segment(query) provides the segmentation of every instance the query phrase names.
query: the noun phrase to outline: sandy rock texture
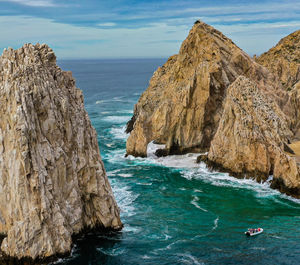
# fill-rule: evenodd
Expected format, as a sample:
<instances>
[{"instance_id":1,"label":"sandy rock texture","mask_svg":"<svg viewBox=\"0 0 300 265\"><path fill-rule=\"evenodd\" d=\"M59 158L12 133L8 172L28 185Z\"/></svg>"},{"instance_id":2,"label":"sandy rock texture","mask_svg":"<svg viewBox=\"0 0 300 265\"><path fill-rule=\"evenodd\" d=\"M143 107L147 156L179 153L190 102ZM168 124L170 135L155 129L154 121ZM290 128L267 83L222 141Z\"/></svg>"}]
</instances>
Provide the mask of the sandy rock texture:
<instances>
[{"instance_id":1,"label":"sandy rock texture","mask_svg":"<svg viewBox=\"0 0 300 265\"><path fill-rule=\"evenodd\" d=\"M187 38L183 43L178 54L170 57L166 63L155 72L146 91L142 95L135 107L133 116L127 127L127 132L131 133L127 142L127 155L146 156L147 144L153 140L158 143L167 145L164 154L172 154L188 152L198 152L208 150L212 139L217 129L219 121L223 111L223 102L228 86L234 82L239 75L244 75L255 81L265 93L275 98L282 108L287 99L287 93L283 91L275 76L264 67L258 64L239 48L229 39L220 32L203 22L197 21L191 30Z\"/></svg>"},{"instance_id":2,"label":"sandy rock texture","mask_svg":"<svg viewBox=\"0 0 300 265\"><path fill-rule=\"evenodd\" d=\"M291 90L296 83L300 81L300 29L282 39L278 43L278 44L260 56L256 58L256 61L262 65L266 66L270 70L279 77L282 84L287 90Z\"/></svg>"},{"instance_id":3,"label":"sandy rock texture","mask_svg":"<svg viewBox=\"0 0 300 265\"><path fill-rule=\"evenodd\" d=\"M241 75L228 89L224 109L219 125L218 129L212 142L208 154L208 161L206 161L210 166L221 169L234 175L240 177L250 177L255 178L259 181L266 181L273 174L271 185L287 193L296 196L300 196L300 171L295 159L288 154L288 141L293 134L289 128L287 117L274 101L264 95L255 83L246 78Z\"/></svg>"},{"instance_id":4,"label":"sandy rock texture","mask_svg":"<svg viewBox=\"0 0 300 265\"><path fill-rule=\"evenodd\" d=\"M84 108L82 92L76 86L71 73L62 71L56 64L56 58L54 52L46 45L35 45L27 44L17 50L9 49L4 51L0 59L0 217L0 233L5 237L1 245L1 250L6 256L21 258L41 259L70 252L72 241L71 236L87 229L99 228L120 229L122 225L119 215L119 210L113 195L100 155L96 132L92 126L87 113Z\"/></svg>"},{"instance_id":5,"label":"sandy rock texture","mask_svg":"<svg viewBox=\"0 0 300 265\"><path fill-rule=\"evenodd\" d=\"M257 62L265 66L277 76L285 89L289 92L290 100L286 104L290 106L290 113L289 115L292 121L292 128L295 135L294 140L300 141L300 30L299 30L291 34L280 40L277 45L272 48L268 51L257 58L256 59Z\"/></svg>"},{"instance_id":6,"label":"sandy rock texture","mask_svg":"<svg viewBox=\"0 0 300 265\"><path fill-rule=\"evenodd\" d=\"M157 151L156 155L165 155L189 152L208 152L208 155L199 155L199 161L204 161L211 167L228 172L237 177L255 178L259 181L265 181L273 176L272 187L295 197L300 197L299 156L288 146L295 141L299 141L300 135L300 129L299 43L299 32L290 35L267 53L258 58L252 59L219 31L201 21L197 21L191 30L187 38L183 43L178 54L170 57L166 63L154 73L147 90L143 93L135 107L133 116L127 125L127 131L130 135L127 141L127 154L135 156L145 156L148 143L152 141L157 144L164 144L167 148Z\"/></svg>"}]
</instances>

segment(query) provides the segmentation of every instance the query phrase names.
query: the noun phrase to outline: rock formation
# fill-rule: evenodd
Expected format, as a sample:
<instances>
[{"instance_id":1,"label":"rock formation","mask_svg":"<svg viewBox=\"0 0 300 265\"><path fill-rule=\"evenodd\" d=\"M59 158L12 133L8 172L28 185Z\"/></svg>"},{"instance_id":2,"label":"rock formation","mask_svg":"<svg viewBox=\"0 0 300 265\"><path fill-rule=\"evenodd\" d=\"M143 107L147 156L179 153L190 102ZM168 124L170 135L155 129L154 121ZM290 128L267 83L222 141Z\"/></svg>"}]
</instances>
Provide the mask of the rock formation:
<instances>
[{"instance_id":1,"label":"rock formation","mask_svg":"<svg viewBox=\"0 0 300 265\"><path fill-rule=\"evenodd\" d=\"M292 90L295 84L300 81L300 30L295 32L280 40L278 44L267 52L256 58L257 62L271 70L275 75L279 77L282 84L287 90Z\"/></svg>"},{"instance_id":2,"label":"rock formation","mask_svg":"<svg viewBox=\"0 0 300 265\"><path fill-rule=\"evenodd\" d=\"M271 64L265 64L269 69L257 63L220 32L202 22L197 21L191 30L187 38L183 43L178 54L170 57L163 67L159 68L154 74L147 89L142 95L135 107L132 119L128 122L127 131L131 133L127 141L127 155L145 156L148 143L152 141L166 146L165 150L158 150L156 155L164 155L188 152L199 152L208 151L208 155L202 155L198 159L206 162L210 167L221 169L238 177L249 177L264 181L273 175L272 186L286 193L300 198L300 184L299 167L295 158L295 153L289 146L290 142L296 138L299 122L300 97L299 90L300 86L294 85L292 90L286 87L298 80L298 68L292 63L290 69L286 68L278 75L278 68L274 68L269 59L264 59ZM296 57L290 56L290 60L296 62ZM263 57L256 59L261 63ZM297 37L294 43L299 43Z\"/></svg>"},{"instance_id":3,"label":"rock formation","mask_svg":"<svg viewBox=\"0 0 300 265\"><path fill-rule=\"evenodd\" d=\"M292 133L289 129L287 117L280 109L276 103L262 93L255 83L246 78L241 76L228 88L222 116L215 136L211 143L207 162L210 166L221 169L234 175L240 177L251 177L255 178L259 181L266 181L271 174L273 177L271 185L287 193L299 197L300 195L300 169L297 165L296 160L287 154L284 150L290 151L287 146L288 139L292 137Z\"/></svg>"},{"instance_id":4,"label":"rock formation","mask_svg":"<svg viewBox=\"0 0 300 265\"><path fill-rule=\"evenodd\" d=\"M286 104L290 105L290 111L289 115L292 121L292 128L295 135L294 139L300 141L300 30L295 32L280 40L278 44L267 52L256 58L257 62L265 66L277 76L279 77L280 81L285 89L289 91L290 99Z\"/></svg>"},{"instance_id":5,"label":"rock formation","mask_svg":"<svg viewBox=\"0 0 300 265\"><path fill-rule=\"evenodd\" d=\"M56 58L52 50L46 45L35 45L27 44L17 50L9 49L4 51L0 59L0 223L0 232L4 237L1 246L1 251L6 256L19 258L41 259L70 252L72 243L72 236L86 229L100 228L113 229L118 229L122 227L117 206L100 157L96 132L91 124L87 113L84 109L82 92L77 88L70 72L63 72L56 64Z\"/></svg>"},{"instance_id":6,"label":"rock formation","mask_svg":"<svg viewBox=\"0 0 300 265\"><path fill-rule=\"evenodd\" d=\"M275 98L279 104L283 107L287 100L287 94L281 88L274 75L265 68L255 62L229 39L212 27L198 20L191 30L187 38L183 43L178 54L169 58L165 65L158 69L154 74L147 89L142 95L135 107L133 116L127 127L127 132L131 132L127 142L127 155L145 156L148 143L153 140L166 146L165 154L205 151L209 149L211 141L216 131L223 109L222 103L225 97L227 88L240 75L244 75L255 81L265 93Z\"/></svg>"}]
</instances>

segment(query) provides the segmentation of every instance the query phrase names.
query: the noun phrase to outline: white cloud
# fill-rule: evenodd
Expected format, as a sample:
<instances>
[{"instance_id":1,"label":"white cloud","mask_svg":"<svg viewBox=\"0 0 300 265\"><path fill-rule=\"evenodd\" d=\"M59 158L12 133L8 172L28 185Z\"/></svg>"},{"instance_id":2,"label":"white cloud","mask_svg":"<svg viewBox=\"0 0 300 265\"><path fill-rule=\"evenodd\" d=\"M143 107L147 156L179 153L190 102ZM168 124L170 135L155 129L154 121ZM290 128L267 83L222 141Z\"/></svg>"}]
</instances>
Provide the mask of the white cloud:
<instances>
[{"instance_id":1,"label":"white cloud","mask_svg":"<svg viewBox=\"0 0 300 265\"><path fill-rule=\"evenodd\" d=\"M0 0L0 2L10 2L17 3L23 5L35 7L53 7L58 6L51 0Z\"/></svg>"},{"instance_id":2,"label":"white cloud","mask_svg":"<svg viewBox=\"0 0 300 265\"><path fill-rule=\"evenodd\" d=\"M19 16L0 16L1 33L0 36L0 48L4 48L8 47L19 48L25 43L46 43L53 48L59 58L99 58L144 57L166 57L178 52L180 44L173 41L174 39L183 40L187 35L189 27L185 26L169 26L165 24L159 24L136 29L120 28L95 28L83 27L53 22L52 20L39 18Z\"/></svg>"},{"instance_id":3,"label":"white cloud","mask_svg":"<svg viewBox=\"0 0 300 265\"><path fill-rule=\"evenodd\" d=\"M196 20L194 16L187 19L168 19L161 22L151 23L139 28L119 28L112 22L103 23L106 27L103 26L99 28L83 27L55 22L49 19L21 16L0 16L1 33L0 36L0 48L12 47L17 48L28 42L34 43L39 42L48 44L54 48L58 58L105 58L138 57L167 57L178 52L181 43L186 37L193 23ZM278 42L280 38L300 28L300 19L287 22L266 23L260 22L248 24L237 22L230 24L224 24L219 20L215 20L211 16L211 21L206 21L210 18L205 16L204 21L210 23L229 37L243 49L250 54L259 54L267 50Z\"/></svg>"},{"instance_id":4,"label":"white cloud","mask_svg":"<svg viewBox=\"0 0 300 265\"><path fill-rule=\"evenodd\" d=\"M101 23L97 24L97 26L104 27L113 27L117 25L116 23L112 22L107 22L105 23Z\"/></svg>"}]
</instances>

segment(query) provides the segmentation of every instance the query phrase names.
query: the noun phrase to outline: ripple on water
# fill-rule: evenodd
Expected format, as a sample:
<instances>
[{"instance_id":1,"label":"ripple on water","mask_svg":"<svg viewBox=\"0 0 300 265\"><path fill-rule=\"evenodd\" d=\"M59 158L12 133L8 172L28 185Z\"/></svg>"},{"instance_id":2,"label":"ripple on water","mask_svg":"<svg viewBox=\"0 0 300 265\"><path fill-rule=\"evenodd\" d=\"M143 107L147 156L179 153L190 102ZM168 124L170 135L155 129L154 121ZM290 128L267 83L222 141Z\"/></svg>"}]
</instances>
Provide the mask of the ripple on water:
<instances>
[{"instance_id":1,"label":"ripple on water","mask_svg":"<svg viewBox=\"0 0 300 265\"><path fill-rule=\"evenodd\" d=\"M198 202L199 200L200 199L196 196L193 196L193 199L190 203L196 207L197 208L201 210L201 211L208 212L208 211L200 206Z\"/></svg>"},{"instance_id":2,"label":"ripple on water","mask_svg":"<svg viewBox=\"0 0 300 265\"><path fill-rule=\"evenodd\" d=\"M119 139L126 140L128 138L129 134L126 134L125 129L126 131L126 126L124 125L125 126L114 127L110 129L110 133L112 134L115 139Z\"/></svg>"},{"instance_id":3,"label":"ripple on water","mask_svg":"<svg viewBox=\"0 0 300 265\"><path fill-rule=\"evenodd\" d=\"M121 217L127 217L132 216L136 214L134 205L134 201L139 197L139 194L134 193L129 186L123 184L119 181L117 181L114 179L112 179L111 182L112 189L119 207L121 212Z\"/></svg>"},{"instance_id":4,"label":"ripple on water","mask_svg":"<svg viewBox=\"0 0 300 265\"><path fill-rule=\"evenodd\" d=\"M116 247L114 248L106 248L102 247L100 248L96 248L96 250L106 255L111 256L118 256L126 253L126 249L121 247L117 248Z\"/></svg>"},{"instance_id":5,"label":"ripple on water","mask_svg":"<svg viewBox=\"0 0 300 265\"><path fill-rule=\"evenodd\" d=\"M271 178L267 181L263 183L259 183L252 179L239 179L231 176L227 173L221 173L214 171L209 170L204 163L200 163L198 167L199 168L186 170L181 173L183 177L189 180L195 179L200 180L215 186L235 188L242 189L247 189L252 190L257 198L268 198L276 201L278 197L282 199L286 199L299 204L300 200L286 195L281 193L277 190L272 189L270 186L270 182ZM285 203L281 201L280 203Z\"/></svg>"},{"instance_id":6,"label":"ripple on water","mask_svg":"<svg viewBox=\"0 0 300 265\"><path fill-rule=\"evenodd\" d=\"M183 263L181 264L192 264L198 265L202 265L206 264L204 263L197 258L192 255L193 254L185 253L181 253L183 254L178 254L178 258L179 257L181 262Z\"/></svg>"},{"instance_id":7,"label":"ripple on water","mask_svg":"<svg viewBox=\"0 0 300 265\"><path fill-rule=\"evenodd\" d=\"M126 123L131 119L131 116L119 116L111 115L113 116L109 116L103 117L102 121L103 121L115 124Z\"/></svg>"}]
</instances>

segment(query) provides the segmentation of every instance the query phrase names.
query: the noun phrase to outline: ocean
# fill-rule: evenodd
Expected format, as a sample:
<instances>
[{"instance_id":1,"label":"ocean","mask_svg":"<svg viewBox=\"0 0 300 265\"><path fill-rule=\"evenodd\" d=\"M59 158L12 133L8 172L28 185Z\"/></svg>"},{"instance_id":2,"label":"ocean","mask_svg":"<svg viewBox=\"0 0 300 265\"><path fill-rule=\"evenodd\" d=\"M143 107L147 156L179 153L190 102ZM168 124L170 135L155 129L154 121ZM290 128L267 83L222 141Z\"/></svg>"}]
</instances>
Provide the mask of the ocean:
<instances>
[{"instance_id":1,"label":"ocean","mask_svg":"<svg viewBox=\"0 0 300 265\"><path fill-rule=\"evenodd\" d=\"M259 184L251 180L234 179L227 174L209 171L204 164L195 164L196 154L191 154L161 158L156 158L149 148L149 157L143 158L125 157L127 136L124 131L126 123L131 117L134 106L141 94L145 90L154 71L166 61L166 59L124 59L120 60L64 60L57 62L62 69L72 71L78 87L83 90L86 107L93 125L97 131L101 155L115 196L121 211L121 218L124 225L123 231L98 235L90 234L76 241L71 257L60 260L54 264L157 264L268 264L300 264L300 201L284 195L270 188L268 183ZM259 226L265 229L263 234L249 238L244 235L245 229Z\"/></svg>"}]
</instances>

